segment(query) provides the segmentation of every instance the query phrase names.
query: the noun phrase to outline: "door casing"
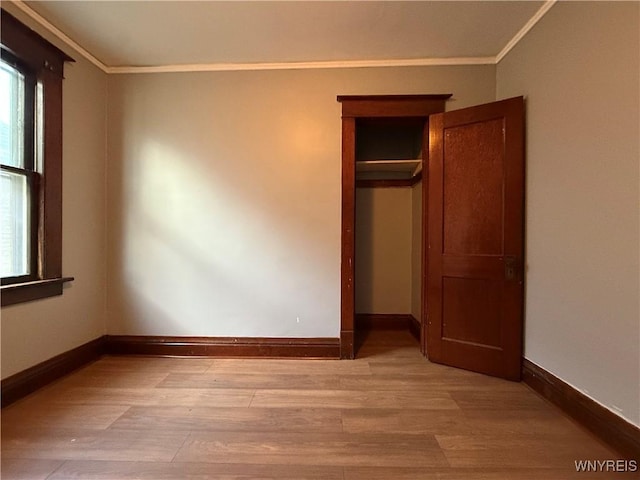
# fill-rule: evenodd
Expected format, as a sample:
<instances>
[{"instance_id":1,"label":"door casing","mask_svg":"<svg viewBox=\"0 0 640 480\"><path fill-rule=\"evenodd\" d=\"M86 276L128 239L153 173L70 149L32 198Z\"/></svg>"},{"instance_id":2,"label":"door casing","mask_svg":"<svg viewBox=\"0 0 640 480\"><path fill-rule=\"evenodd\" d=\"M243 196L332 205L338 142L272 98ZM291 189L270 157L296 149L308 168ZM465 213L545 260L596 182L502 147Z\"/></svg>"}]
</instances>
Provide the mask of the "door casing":
<instances>
[{"instance_id":1,"label":"door casing","mask_svg":"<svg viewBox=\"0 0 640 480\"><path fill-rule=\"evenodd\" d=\"M453 94L434 94L432 95L391 95L369 96L338 96L337 100L342 104L342 202L341 225L341 310L340 333L340 356L344 359L353 359L355 355L354 341L355 325L355 165L355 150L356 118L406 117L421 117L428 121L429 115L444 112L446 100ZM425 297L423 292L422 304L421 337L424 340ZM425 282L425 236L423 233L422 262L422 278ZM426 211L426 201L425 190L423 187L423 216ZM423 163L429 153L423 148ZM426 185L426 172L423 172L423 185ZM427 222L423 220L423 229Z\"/></svg>"}]
</instances>

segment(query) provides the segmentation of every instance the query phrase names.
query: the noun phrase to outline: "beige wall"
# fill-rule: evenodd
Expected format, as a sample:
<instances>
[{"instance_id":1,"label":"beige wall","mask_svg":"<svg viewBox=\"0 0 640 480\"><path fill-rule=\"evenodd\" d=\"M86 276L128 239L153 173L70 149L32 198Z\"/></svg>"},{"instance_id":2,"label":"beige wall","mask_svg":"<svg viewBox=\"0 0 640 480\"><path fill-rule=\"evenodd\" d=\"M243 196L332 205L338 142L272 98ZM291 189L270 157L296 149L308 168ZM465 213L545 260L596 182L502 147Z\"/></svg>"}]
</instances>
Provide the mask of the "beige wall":
<instances>
[{"instance_id":1,"label":"beige wall","mask_svg":"<svg viewBox=\"0 0 640 480\"><path fill-rule=\"evenodd\" d=\"M412 187L396 188L360 188L356 190L356 264L355 273L356 313L399 314L410 314L420 321L421 311L422 207L422 181Z\"/></svg>"},{"instance_id":2,"label":"beige wall","mask_svg":"<svg viewBox=\"0 0 640 480\"><path fill-rule=\"evenodd\" d=\"M638 32L640 6L637 2L621 3L563 2L557 4L497 67L497 98L525 94L527 110L527 254L525 355L530 359L637 425L640 421L639 215L639 171L640 41Z\"/></svg>"},{"instance_id":3,"label":"beige wall","mask_svg":"<svg viewBox=\"0 0 640 480\"><path fill-rule=\"evenodd\" d=\"M340 141L340 104L335 100L338 94L454 93L453 108L495 99L495 66L472 66L468 67L428 67L131 75L109 76L108 267L108 331L113 334L244 336L335 337L339 334L340 277Z\"/></svg>"},{"instance_id":4,"label":"beige wall","mask_svg":"<svg viewBox=\"0 0 640 480\"><path fill-rule=\"evenodd\" d=\"M416 320L421 321L422 303L422 211L422 204L423 182L421 181L411 188L411 285L411 313Z\"/></svg>"},{"instance_id":5,"label":"beige wall","mask_svg":"<svg viewBox=\"0 0 640 480\"><path fill-rule=\"evenodd\" d=\"M4 378L103 335L105 331L106 291L105 200L106 151L105 146L106 124L106 75L40 30L39 32L75 58L76 63L66 65L63 97L63 170L63 275L75 277L75 281L67 285L63 296L2 308L1 342L2 378ZM3 7L32 28L39 30L9 2L3 2Z\"/></svg>"},{"instance_id":6,"label":"beige wall","mask_svg":"<svg viewBox=\"0 0 640 480\"><path fill-rule=\"evenodd\" d=\"M356 239L355 274L355 313L396 314L409 314L411 310L411 233L412 221L411 188L356 188L356 216L355 235Z\"/></svg>"}]
</instances>

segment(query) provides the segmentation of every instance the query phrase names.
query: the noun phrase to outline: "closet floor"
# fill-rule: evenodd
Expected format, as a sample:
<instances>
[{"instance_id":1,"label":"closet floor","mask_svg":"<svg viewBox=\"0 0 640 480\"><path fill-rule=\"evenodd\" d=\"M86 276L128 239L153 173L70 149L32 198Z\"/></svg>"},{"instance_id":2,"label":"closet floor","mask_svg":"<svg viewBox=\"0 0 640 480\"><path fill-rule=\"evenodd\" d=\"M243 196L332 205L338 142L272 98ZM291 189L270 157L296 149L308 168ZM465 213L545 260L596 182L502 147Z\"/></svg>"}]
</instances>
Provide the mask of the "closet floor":
<instances>
[{"instance_id":1,"label":"closet floor","mask_svg":"<svg viewBox=\"0 0 640 480\"><path fill-rule=\"evenodd\" d=\"M356 360L304 360L136 357L106 356L2 410L2 479L133 479L166 480L171 479L406 480L413 479L466 480L542 479L627 478L627 474L577 474L575 460L618 459L618 455L524 385L430 363L421 356L415 339L405 331L375 331L364 338Z\"/></svg>"}]
</instances>

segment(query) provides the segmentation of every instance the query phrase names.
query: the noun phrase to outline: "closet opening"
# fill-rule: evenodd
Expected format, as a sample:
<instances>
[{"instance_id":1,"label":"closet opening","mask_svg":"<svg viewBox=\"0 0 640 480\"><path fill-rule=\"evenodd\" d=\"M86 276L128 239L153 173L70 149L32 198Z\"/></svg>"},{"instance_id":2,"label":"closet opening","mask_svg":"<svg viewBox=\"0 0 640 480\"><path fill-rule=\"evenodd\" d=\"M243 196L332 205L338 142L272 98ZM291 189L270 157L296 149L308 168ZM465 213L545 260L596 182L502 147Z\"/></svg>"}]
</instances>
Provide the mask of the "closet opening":
<instances>
[{"instance_id":1,"label":"closet opening","mask_svg":"<svg viewBox=\"0 0 640 480\"><path fill-rule=\"evenodd\" d=\"M426 195L422 187L423 168L428 162L428 115L444 111L445 102L451 94L434 95L339 96L338 101L342 103L342 248L341 287L341 358L354 358L362 335L372 329L405 329L411 331L418 340L416 346L423 345L424 288L425 258L424 245L425 233Z\"/></svg>"},{"instance_id":2,"label":"closet opening","mask_svg":"<svg viewBox=\"0 0 640 480\"><path fill-rule=\"evenodd\" d=\"M382 339L397 336L399 331L410 331L415 338L415 346L419 349L420 341L422 250L422 180L424 136L427 119L419 117L396 117L368 118L356 118L355 153L355 315L355 356L369 332L380 329Z\"/></svg>"}]
</instances>

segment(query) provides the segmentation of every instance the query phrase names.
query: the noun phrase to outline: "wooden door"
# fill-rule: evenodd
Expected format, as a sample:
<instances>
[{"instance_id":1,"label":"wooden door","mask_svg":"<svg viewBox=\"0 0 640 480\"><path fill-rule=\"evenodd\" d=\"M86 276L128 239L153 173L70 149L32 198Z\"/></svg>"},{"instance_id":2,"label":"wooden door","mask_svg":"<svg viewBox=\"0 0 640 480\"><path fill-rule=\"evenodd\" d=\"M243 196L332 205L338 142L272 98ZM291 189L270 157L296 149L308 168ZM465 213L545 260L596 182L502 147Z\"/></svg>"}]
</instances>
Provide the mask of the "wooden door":
<instances>
[{"instance_id":1,"label":"wooden door","mask_svg":"<svg viewBox=\"0 0 640 480\"><path fill-rule=\"evenodd\" d=\"M427 316L426 353L431 361L518 381L521 375L523 319L524 147L524 102L522 97L429 116L429 133L427 291Z\"/></svg>"}]
</instances>

